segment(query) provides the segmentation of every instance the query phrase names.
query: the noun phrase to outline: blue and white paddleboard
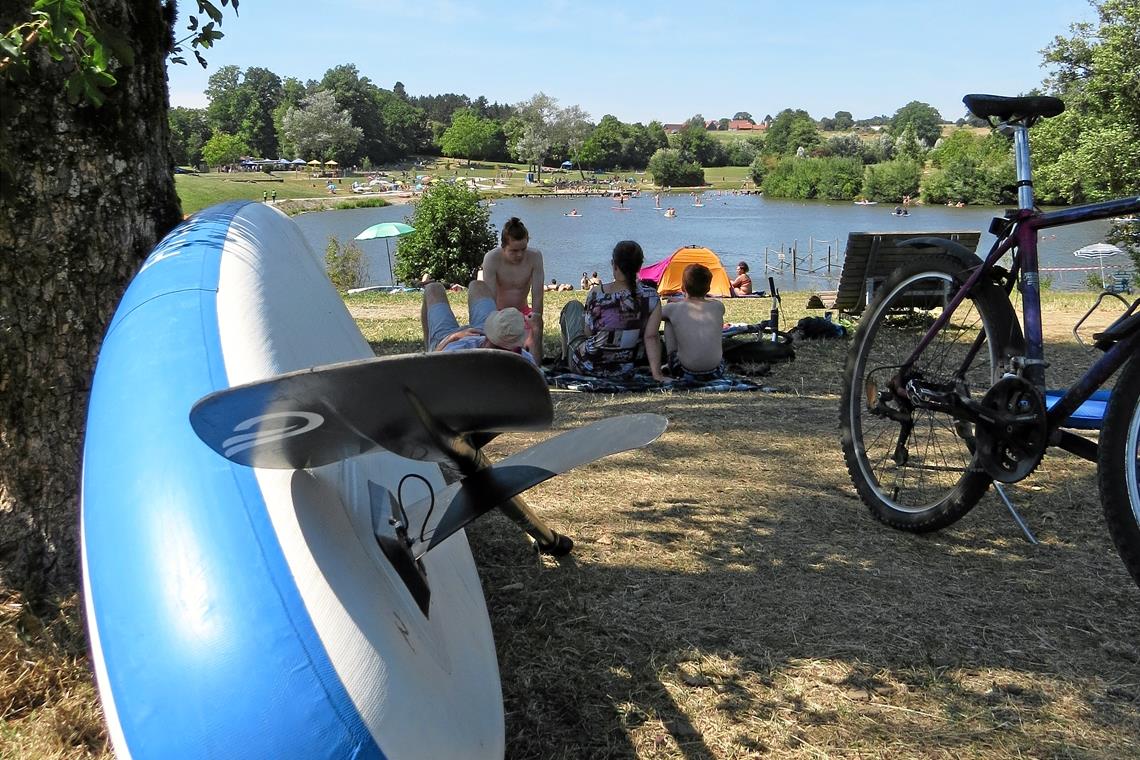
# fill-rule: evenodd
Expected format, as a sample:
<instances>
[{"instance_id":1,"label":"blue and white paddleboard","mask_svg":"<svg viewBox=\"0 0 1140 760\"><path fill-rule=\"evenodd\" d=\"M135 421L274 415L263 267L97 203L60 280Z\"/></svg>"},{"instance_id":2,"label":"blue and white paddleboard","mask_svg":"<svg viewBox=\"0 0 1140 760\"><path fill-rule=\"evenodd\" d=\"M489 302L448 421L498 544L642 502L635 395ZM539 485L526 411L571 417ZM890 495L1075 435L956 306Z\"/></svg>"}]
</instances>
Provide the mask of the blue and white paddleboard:
<instances>
[{"instance_id":1,"label":"blue and white paddleboard","mask_svg":"<svg viewBox=\"0 0 1140 760\"><path fill-rule=\"evenodd\" d=\"M121 758L466 758L499 757L505 752L502 700L493 640L478 575L464 533L457 533L421 557L431 591L429 615L424 614L376 543L368 482L394 493L405 474L419 474L439 493L446 487L436 463L406 459L383 450L310 469L258 469L230 462L205 445L190 426L190 409L208 393L306 368L370 357L372 353L296 226L272 206L232 202L200 212L174 230L152 253L126 293L102 345L91 396L84 457L81 530L88 623L99 690L116 754ZM412 478L404 488L404 504L430 501L426 486Z\"/></svg>"}]
</instances>

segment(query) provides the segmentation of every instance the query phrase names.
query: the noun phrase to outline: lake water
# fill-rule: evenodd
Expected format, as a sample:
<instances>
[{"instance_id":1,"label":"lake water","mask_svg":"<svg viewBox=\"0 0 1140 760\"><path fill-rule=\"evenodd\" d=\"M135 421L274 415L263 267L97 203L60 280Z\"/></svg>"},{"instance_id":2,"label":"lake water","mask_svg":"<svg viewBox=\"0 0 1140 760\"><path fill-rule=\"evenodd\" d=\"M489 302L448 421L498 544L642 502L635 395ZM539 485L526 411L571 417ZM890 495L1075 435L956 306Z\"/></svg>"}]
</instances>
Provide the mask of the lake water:
<instances>
[{"instance_id":1,"label":"lake water","mask_svg":"<svg viewBox=\"0 0 1140 760\"><path fill-rule=\"evenodd\" d=\"M849 232L909 232L984 231L978 253L986 252L995 240L987 231L991 218L1004 212L1000 207L949 208L942 206L911 207L909 217L892 216L893 205L858 206L850 202L796 201L709 191L702 195L703 207L694 206L691 194L663 194L661 206L677 208L677 218L665 218L649 193L625 201L625 210L616 210L614 200L607 197L557 197L501 199L491 209L491 221L497 231L508 217L519 216L531 232L531 245L544 253L546 278L578 285L582 272L598 271L604 279L610 278L609 255L616 241L633 238L643 246L647 264L663 259L679 247L692 244L707 247L716 252L731 274L737 261L747 261L758 284L765 281L765 259L782 290L833 289L840 273L842 252ZM308 213L294 217L310 244L322 252L331 236L346 244L367 226L384 221L403 221L413 213L412 205ZM1042 267L1086 267L1090 261L1075 258L1072 252L1085 245L1103 241L1109 223L1102 220L1048 231L1039 245ZM367 258L370 284L391 284L384 240L358 241ZM1069 271L1049 273L1057 289L1083 289L1086 273ZM798 254L797 273L793 276L791 262L793 246ZM398 241L389 241L393 261L398 255ZM576 207L581 217L565 216ZM827 272L829 246L833 267ZM781 252L785 265L779 269Z\"/></svg>"}]
</instances>

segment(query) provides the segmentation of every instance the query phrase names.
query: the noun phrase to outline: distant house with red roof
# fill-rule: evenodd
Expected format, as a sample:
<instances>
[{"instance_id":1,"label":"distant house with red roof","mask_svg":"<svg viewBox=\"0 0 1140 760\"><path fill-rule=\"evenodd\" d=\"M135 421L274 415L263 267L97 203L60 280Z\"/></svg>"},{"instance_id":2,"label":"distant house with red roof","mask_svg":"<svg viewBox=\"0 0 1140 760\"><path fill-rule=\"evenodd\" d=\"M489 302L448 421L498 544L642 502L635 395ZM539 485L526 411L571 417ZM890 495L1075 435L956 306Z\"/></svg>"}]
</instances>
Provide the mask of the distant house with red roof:
<instances>
[{"instance_id":1,"label":"distant house with red roof","mask_svg":"<svg viewBox=\"0 0 1140 760\"><path fill-rule=\"evenodd\" d=\"M681 132L684 128L685 124L670 123L662 124L664 131L668 134L677 134Z\"/></svg>"},{"instance_id":2,"label":"distant house with red roof","mask_svg":"<svg viewBox=\"0 0 1140 760\"><path fill-rule=\"evenodd\" d=\"M764 129L766 125L755 125L752 121L744 119L734 119L729 121L729 125L728 129L732 131L747 131L760 129Z\"/></svg>"}]
</instances>

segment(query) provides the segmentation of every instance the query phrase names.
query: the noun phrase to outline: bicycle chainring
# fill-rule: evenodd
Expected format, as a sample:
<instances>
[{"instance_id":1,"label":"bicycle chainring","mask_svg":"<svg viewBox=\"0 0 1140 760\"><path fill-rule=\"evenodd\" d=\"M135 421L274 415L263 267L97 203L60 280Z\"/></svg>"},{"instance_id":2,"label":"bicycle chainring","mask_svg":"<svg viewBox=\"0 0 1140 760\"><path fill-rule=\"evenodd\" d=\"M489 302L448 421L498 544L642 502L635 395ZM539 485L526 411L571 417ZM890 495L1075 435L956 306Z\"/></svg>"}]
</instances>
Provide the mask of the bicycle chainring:
<instances>
[{"instance_id":1,"label":"bicycle chainring","mask_svg":"<svg viewBox=\"0 0 1140 760\"><path fill-rule=\"evenodd\" d=\"M1006 376L993 385L981 401L981 406L1007 417L1017 416L1017 420L998 425L976 424L975 431L977 446L977 461L994 480L1003 483L1017 483L1034 471L1044 456L1047 446L1047 434L1046 407L1041 393L1028 381L1016 376Z\"/></svg>"}]
</instances>

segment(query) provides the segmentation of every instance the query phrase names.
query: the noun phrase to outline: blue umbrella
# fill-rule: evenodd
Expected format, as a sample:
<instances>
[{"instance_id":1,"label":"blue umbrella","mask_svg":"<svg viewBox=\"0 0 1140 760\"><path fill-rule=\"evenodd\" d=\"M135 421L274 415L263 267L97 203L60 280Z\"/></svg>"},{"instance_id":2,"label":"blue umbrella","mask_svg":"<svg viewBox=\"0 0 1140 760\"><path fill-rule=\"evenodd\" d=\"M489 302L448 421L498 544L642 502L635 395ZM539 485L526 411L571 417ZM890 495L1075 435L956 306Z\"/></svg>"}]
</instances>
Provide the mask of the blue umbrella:
<instances>
[{"instance_id":1,"label":"blue umbrella","mask_svg":"<svg viewBox=\"0 0 1140 760\"><path fill-rule=\"evenodd\" d=\"M409 225L397 222L383 222L368 227L356 236L355 240L385 239L386 250L388 259L390 274L390 280L394 281L394 273L388 241L388 238L399 237L415 231L415 229Z\"/></svg>"}]
</instances>

